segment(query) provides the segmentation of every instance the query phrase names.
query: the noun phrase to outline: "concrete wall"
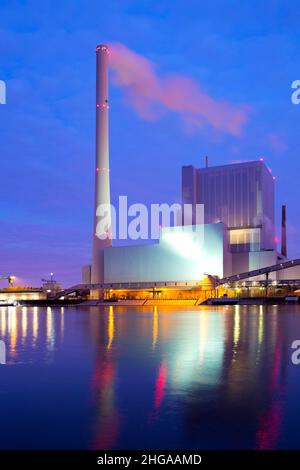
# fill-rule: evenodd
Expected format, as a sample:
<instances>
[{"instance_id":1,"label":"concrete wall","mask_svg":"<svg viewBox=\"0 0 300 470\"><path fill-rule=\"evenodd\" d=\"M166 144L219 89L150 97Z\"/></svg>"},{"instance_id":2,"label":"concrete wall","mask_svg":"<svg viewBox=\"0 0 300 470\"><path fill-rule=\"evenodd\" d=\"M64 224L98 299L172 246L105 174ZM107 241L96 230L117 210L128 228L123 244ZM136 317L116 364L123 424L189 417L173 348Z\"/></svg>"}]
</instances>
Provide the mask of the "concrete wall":
<instances>
[{"instance_id":1,"label":"concrete wall","mask_svg":"<svg viewBox=\"0 0 300 470\"><path fill-rule=\"evenodd\" d=\"M277 279L280 280L287 280L300 279L300 266L296 266L291 268L282 270L277 272Z\"/></svg>"},{"instance_id":2,"label":"concrete wall","mask_svg":"<svg viewBox=\"0 0 300 470\"><path fill-rule=\"evenodd\" d=\"M196 230L193 226L162 228L161 238L158 244L107 248L104 253L105 273L105 282L109 283L116 282L125 282L182 281L197 281L202 279L205 273L222 277L227 273L225 263L231 267L231 255L228 251L228 246L226 242L227 232L223 224L202 225L202 229Z\"/></svg>"},{"instance_id":3,"label":"concrete wall","mask_svg":"<svg viewBox=\"0 0 300 470\"><path fill-rule=\"evenodd\" d=\"M193 203L204 204L204 220L206 224L222 222L230 228L237 228L258 227L261 231L261 246L256 249L274 249L274 181L272 175L262 160L256 161L196 169L192 166L182 167L182 203Z\"/></svg>"},{"instance_id":4,"label":"concrete wall","mask_svg":"<svg viewBox=\"0 0 300 470\"><path fill-rule=\"evenodd\" d=\"M277 255L276 251L256 251L258 252L238 253L232 253L232 268L233 274L237 274L273 265L277 264ZM270 274L270 279L276 280L276 273ZM254 280L265 279L265 276L257 276Z\"/></svg>"},{"instance_id":5,"label":"concrete wall","mask_svg":"<svg viewBox=\"0 0 300 470\"><path fill-rule=\"evenodd\" d=\"M82 267L82 283L85 284L90 284L91 282L91 265L86 265Z\"/></svg>"}]
</instances>

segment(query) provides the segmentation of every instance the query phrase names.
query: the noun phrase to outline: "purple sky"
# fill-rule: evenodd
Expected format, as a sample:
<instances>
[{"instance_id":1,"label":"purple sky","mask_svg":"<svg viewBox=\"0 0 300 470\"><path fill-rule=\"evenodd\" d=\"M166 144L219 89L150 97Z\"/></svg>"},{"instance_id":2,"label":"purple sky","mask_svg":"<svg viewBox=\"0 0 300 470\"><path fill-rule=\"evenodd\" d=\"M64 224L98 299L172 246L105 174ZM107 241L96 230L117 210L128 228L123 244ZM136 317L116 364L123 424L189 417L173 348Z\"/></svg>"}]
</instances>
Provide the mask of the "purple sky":
<instances>
[{"instance_id":1,"label":"purple sky","mask_svg":"<svg viewBox=\"0 0 300 470\"><path fill-rule=\"evenodd\" d=\"M298 21L300 6L298 1L236 2L225 0L206 2L178 0L170 1L114 1L0 0L0 78L7 82L7 104L0 107L0 150L1 162L0 211L1 225L0 238L1 274L13 273L25 284L40 285L40 279L52 271L65 286L80 281L80 267L90 261L91 248L94 148L95 44L103 42L119 42L152 62L159 77L187 76L208 96L217 102L224 101L234 108L245 105L249 108L246 121L238 135L213 125L205 119L195 126L189 126L179 113L162 97L164 109L157 119L144 119L132 106L122 87L110 83L110 131L112 194L114 200L120 194L127 194L131 202L175 202L180 200L180 171L183 164L203 165L203 155L208 155L212 164L256 159L263 155L276 176L276 215L278 223L281 203L287 203L289 255L294 257L299 256L299 186L298 129L300 122L300 106L291 105L291 82L300 78L299 55L300 34Z\"/></svg>"}]
</instances>

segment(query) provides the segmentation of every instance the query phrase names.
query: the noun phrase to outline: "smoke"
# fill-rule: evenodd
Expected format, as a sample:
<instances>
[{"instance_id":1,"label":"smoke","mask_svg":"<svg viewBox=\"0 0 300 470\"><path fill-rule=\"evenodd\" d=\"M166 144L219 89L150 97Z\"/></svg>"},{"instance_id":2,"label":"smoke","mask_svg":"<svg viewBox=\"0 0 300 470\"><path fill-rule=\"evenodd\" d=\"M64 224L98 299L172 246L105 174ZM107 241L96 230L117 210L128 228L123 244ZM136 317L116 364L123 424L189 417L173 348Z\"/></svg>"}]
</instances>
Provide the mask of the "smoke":
<instances>
[{"instance_id":1,"label":"smoke","mask_svg":"<svg viewBox=\"0 0 300 470\"><path fill-rule=\"evenodd\" d=\"M200 85L190 78L182 75L174 75L160 76L154 63L119 43L111 43L110 48L110 65L113 71L113 78L115 83L125 88L130 104L141 117L148 120L159 119L165 110L169 110L179 114L183 118L185 126L194 128L208 124L221 131L240 136L243 127L248 117L249 107L245 105L236 106L228 102L217 100L207 94L202 90Z\"/></svg>"}]
</instances>

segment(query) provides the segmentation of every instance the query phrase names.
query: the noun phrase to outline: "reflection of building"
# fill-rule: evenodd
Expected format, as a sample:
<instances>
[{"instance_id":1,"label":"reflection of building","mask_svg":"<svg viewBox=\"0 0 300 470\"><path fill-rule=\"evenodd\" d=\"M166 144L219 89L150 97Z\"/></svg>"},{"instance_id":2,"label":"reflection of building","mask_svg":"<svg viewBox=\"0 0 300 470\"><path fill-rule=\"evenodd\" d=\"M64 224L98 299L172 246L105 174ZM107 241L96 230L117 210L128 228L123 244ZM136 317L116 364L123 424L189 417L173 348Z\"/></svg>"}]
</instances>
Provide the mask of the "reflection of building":
<instances>
[{"instance_id":1,"label":"reflection of building","mask_svg":"<svg viewBox=\"0 0 300 470\"><path fill-rule=\"evenodd\" d=\"M64 335L64 307L54 310L48 306L46 313L44 309L41 310L37 307L24 307L20 308L10 307L0 307L0 338L4 341L7 346L7 351L8 361L12 360L22 360L24 353L26 356L28 348L37 349L37 353L40 361L44 350L48 360L53 357L48 354L54 351L56 345L61 342ZM41 351L41 344L45 344L44 345Z\"/></svg>"},{"instance_id":2,"label":"reflection of building","mask_svg":"<svg viewBox=\"0 0 300 470\"><path fill-rule=\"evenodd\" d=\"M224 308L206 307L196 311L182 311L171 308L146 309L135 315L123 307L106 309L104 315L92 316L91 331L94 335L95 353L95 366L92 384L95 412L93 424L93 446L100 449L139 448L174 448L195 449L208 446L214 448L249 448L270 449L278 447L282 433L284 397L292 386L293 365L286 360L289 341L283 340L292 334L293 326L289 321L283 322L277 307L240 306L228 307L224 315Z\"/></svg>"}]
</instances>

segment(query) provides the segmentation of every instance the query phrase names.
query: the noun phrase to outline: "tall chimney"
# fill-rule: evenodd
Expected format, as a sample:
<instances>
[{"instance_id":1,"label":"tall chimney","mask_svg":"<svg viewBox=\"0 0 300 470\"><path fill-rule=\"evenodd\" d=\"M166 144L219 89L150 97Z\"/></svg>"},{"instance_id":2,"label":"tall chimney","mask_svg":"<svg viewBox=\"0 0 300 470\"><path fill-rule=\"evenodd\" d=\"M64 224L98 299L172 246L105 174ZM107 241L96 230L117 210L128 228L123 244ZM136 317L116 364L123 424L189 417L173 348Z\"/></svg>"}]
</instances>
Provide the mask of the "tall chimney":
<instances>
[{"instance_id":1,"label":"tall chimney","mask_svg":"<svg viewBox=\"0 0 300 470\"><path fill-rule=\"evenodd\" d=\"M109 139L108 116L109 111L108 90L108 68L109 50L107 45L98 45L96 48L96 151L95 174L95 189L94 212L93 243L93 248L91 278L92 283L104 283L104 248L112 245L111 234L110 192L109 161ZM99 213L99 205L104 208L106 204L107 212ZM103 230L99 222L105 220L106 224Z\"/></svg>"},{"instance_id":2,"label":"tall chimney","mask_svg":"<svg viewBox=\"0 0 300 470\"><path fill-rule=\"evenodd\" d=\"M208 168L208 156L205 156L205 168Z\"/></svg>"},{"instance_id":3,"label":"tall chimney","mask_svg":"<svg viewBox=\"0 0 300 470\"><path fill-rule=\"evenodd\" d=\"M287 257L287 245L286 226L286 207L284 204L282 207L282 213L281 232L281 252L282 256Z\"/></svg>"}]
</instances>

